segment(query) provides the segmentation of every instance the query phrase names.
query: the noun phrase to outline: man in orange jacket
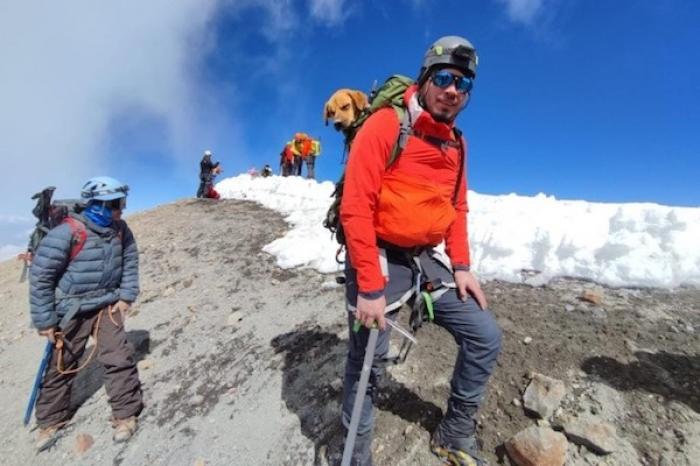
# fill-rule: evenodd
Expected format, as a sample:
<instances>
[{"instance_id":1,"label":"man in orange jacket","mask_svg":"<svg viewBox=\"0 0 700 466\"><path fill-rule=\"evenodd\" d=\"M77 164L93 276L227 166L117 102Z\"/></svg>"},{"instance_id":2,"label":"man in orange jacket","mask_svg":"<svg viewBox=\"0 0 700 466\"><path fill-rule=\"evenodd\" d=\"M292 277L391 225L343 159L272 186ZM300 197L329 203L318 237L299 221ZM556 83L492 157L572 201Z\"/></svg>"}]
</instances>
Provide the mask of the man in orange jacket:
<instances>
[{"instance_id":1,"label":"man in orange jacket","mask_svg":"<svg viewBox=\"0 0 700 466\"><path fill-rule=\"evenodd\" d=\"M371 439L374 420L373 401L389 345L389 331L385 319L395 319L399 306L417 295L415 283L420 282L420 291L431 291L435 323L447 329L459 347L446 413L431 439L431 450L443 460L455 465L482 465L475 438L475 414L482 400L487 382L495 366L501 343L501 332L493 316L487 309L487 303L478 281L471 273L467 229L467 193L464 171L466 144L454 126L455 118L468 102L476 74L477 56L472 43L460 37L449 36L440 39L426 52L417 83L409 88L404 95L405 109L412 123L408 138L397 160L387 167L401 127L397 112L391 108L380 109L370 116L358 132L350 151L340 212L347 243L346 294L350 328L357 319L365 326L358 332L351 331L344 379L343 424L349 426L370 328L376 324L380 329L369 383L362 409L351 463L358 466L371 465ZM433 248L444 241L446 256Z\"/></svg>"}]
</instances>

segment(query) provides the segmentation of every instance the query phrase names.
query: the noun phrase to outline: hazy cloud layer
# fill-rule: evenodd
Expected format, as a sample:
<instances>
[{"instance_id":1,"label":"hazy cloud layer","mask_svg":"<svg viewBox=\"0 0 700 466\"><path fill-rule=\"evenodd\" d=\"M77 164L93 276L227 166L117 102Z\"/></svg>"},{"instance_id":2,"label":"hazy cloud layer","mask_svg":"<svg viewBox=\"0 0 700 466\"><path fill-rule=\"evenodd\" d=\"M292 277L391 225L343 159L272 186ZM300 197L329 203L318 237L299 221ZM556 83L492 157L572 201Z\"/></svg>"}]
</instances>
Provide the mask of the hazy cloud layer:
<instances>
[{"instance_id":1,"label":"hazy cloud layer","mask_svg":"<svg viewBox=\"0 0 700 466\"><path fill-rule=\"evenodd\" d=\"M231 147L235 141L238 153L246 154L240 127L236 123L237 108L223 108L212 85L201 78L202 63L216 43L216 13L224 10L235 15L249 9L262 12L260 29L271 43L268 69L279 67L287 55L285 39L299 24L297 18L308 15L327 25L343 20L344 0L314 0L297 7L289 0L167 0L104 2L77 0L72 2L0 2L0 60L2 71L0 118L0 244L17 244L16 235L35 220L28 215L32 207L31 194L47 185L58 186L56 197L76 196L79 184L91 175L107 173L119 160L109 159L109 148L115 137L110 131L116 120L122 126L143 132L146 122L154 129L153 134L137 134L143 147L154 148L171 157L174 165L184 164L190 169L192 155L202 151L201 140L214 147ZM237 86L234 80L226 85L229 92Z\"/></svg>"},{"instance_id":2,"label":"hazy cloud layer","mask_svg":"<svg viewBox=\"0 0 700 466\"><path fill-rule=\"evenodd\" d=\"M163 121L167 130L167 144L175 156L187 143L190 134L196 130L195 101L199 92L192 81L191 66L206 49L205 35L200 33L215 10L216 2L212 0L94 2L83 0L70 2L9 2L0 7L0 53L3 63L3 84L0 88L0 151L2 158L0 169L0 215L26 213L31 204L27 193L49 184L59 186L58 195L76 194L61 192L61 186L75 186L84 178L108 167L104 145L111 119L128 112L142 112Z\"/></svg>"},{"instance_id":3,"label":"hazy cloud layer","mask_svg":"<svg viewBox=\"0 0 700 466\"><path fill-rule=\"evenodd\" d=\"M310 0L309 6L311 15L319 21L329 25L340 23L346 18L347 12L344 0Z\"/></svg>"}]
</instances>

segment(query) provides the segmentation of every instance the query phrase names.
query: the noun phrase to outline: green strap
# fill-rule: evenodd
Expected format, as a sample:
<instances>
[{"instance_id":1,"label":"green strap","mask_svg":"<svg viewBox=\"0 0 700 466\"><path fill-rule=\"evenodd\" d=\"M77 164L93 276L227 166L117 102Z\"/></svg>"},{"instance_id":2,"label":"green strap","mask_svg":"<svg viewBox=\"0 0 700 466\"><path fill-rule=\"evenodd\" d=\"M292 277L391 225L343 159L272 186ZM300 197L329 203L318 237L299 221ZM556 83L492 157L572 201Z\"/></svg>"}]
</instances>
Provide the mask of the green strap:
<instances>
[{"instance_id":1,"label":"green strap","mask_svg":"<svg viewBox=\"0 0 700 466\"><path fill-rule=\"evenodd\" d=\"M354 333L358 333L362 326L362 325L361 321L357 319L356 318L353 324L353 328L352 329ZM375 321L372 326L373 330L375 328L378 328L376 321Z\"/></svg>"},{"instance_id":2,"label":"green strap","mask_svg":"<svg viewBox=\"0 0 700 466\"><path fill-rule=\"evenodd\" d=\"M399 135L393 147L387 166L388 168L396 161L406 145L409 137L412 133L412 127L409 113L405 108L398 106L393 107L396 112L400 122Z\"/></svg>"},{"instance_id":3,"label":"green strap","mask_svg":"<svg viewBox=\"0 0 700 466\"><path fill-rule=\"evenodd\" d=\"M431 296L430 293L423 291L425 292L421 292L422 295L425 303L428 314L428 317L431 322L434 321L434 314L433 301Z\"/></svg>"}]
</instances>

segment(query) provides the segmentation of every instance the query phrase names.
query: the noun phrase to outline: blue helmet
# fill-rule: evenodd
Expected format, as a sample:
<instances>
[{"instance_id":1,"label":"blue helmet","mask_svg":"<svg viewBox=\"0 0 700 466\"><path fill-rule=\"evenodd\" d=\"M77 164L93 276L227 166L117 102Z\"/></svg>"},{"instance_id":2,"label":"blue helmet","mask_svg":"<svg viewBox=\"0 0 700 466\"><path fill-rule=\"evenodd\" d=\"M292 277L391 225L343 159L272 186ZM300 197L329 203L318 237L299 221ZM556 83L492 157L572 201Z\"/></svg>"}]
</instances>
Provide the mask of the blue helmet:
<instances>
[{"instance_id":1,"label":"blue helmet","mask_svg":"<svg viewBox=\"0 0 700 466\"><path fill-rule=\"evenodd\" d=\"M86 200L95 200L108 201L123 198L127 196L129 190L128 186L113 178L105 176L93 177L85 183L81 189L81 197Z\"/></svg>"}]
</instances>

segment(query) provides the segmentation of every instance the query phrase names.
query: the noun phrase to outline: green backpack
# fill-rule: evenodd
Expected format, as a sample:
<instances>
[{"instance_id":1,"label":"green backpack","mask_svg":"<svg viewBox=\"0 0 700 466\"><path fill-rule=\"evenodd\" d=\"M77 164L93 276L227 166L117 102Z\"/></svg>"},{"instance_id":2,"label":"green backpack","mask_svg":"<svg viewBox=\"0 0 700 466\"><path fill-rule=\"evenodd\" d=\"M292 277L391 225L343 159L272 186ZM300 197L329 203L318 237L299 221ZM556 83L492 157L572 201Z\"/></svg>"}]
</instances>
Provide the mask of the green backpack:
<instances>
[{"instance_id":1,"label":"green backpack","mask_svg":"<svg viewBox=\"0 0 700 466\"><path fill-rule=\"evenodd\" d=\"M405 76L399 75L392 75L385 81L383 85L370 94L370 106L362 112L354 123L345 132L345 151L349 154L350 147L359 129L370 116L380 109L388 107L392 107L396 112L400 123L399 135L393 147L387 165L387 169L396 161L407 144L409 136L413 134L412 125L409 113L405 107L404 94L409 87L414 84L413 80ZM336 256L336 260L346 243L342 226L340 222L340 207L343 192L345 171L344 170L332 194L333 201L327 212L323 225L335 236L336 240L341 246ZM457 188L463 175L464 155L464 149L461 143L461 132L455 128L455 135L459 145L461 156L461 168L457 181ZM428 142L440 144L448 142L425 136ZM455 203L458 189L456 188L454 198Z\"/></svg>"}]
</instances>

